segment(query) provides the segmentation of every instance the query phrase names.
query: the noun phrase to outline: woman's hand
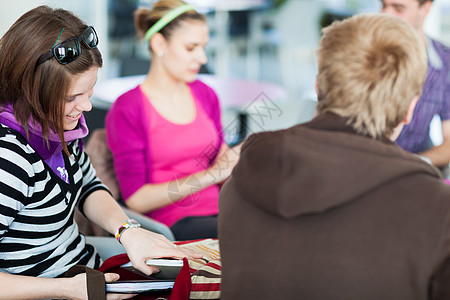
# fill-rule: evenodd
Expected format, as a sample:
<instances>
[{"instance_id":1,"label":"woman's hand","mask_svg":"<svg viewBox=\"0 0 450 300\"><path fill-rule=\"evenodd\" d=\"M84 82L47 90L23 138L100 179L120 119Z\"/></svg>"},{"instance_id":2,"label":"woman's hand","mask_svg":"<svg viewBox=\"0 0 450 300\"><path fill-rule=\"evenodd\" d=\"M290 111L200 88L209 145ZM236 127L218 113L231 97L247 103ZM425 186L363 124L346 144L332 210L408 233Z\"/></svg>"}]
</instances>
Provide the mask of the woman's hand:
<instances>
[{"instance_id":1,"label":"woman's hand","mask_svg":"<svg viewBox=\"0 0 450 300\"><path fill-rule=\"evenodd\" d=\"M218 155L214 164L209 167L208 172L211 177L211 179L215 181L215 183L221 183L227 179L231 174L232 170L239 161L241 146L241 144L231 148L226 145L224 145Z\"/></svg>"},{"instance_id":2,"label":"woman's hand","mask_svg":"<svg viewBox=\"0 0 450 300\"><path fill-rule=\"evenodd\" d=\"M157 268L146 265L146 260L153 258L167 257L180 258L186 257L190 259L203 257L202 255L193 251L183 250L179 248L174 244L162 235L140 228L130 228L122 233L120 240L127 252L133 266L135 268L147 275L160 271Z\"/></svg>"},{"instance_id":3,"label":"woman's hand","mask_svg":"<svg viewBox=\"0 0 450 300\"><path fill-rule=\"evenodd\" d=\"M86 273L82 273L75 276L71 278L67 278L72 281L65 286L71 289L67 293L67 299L78 300L88 300L87 288ZM106 300L115 300L130 299L138 294L124 294L110 293L106 293ZM105 273L105 282L113 282L119 280L119 275L115 273Z\"/></svg>"},{"instance_id":4,"label":"woman's hand","mask_svg":"<svg viewBox=\"0 0 450 300\"><path fill-rule=\"evenodd\" d=\"M124 294L110 293L106 293L106 299L109 300L115 300L128 299L132 298L138 294ZM119 279L119 275L115 273L105 273L105 282L113 282L118 280Z\"/></svg>"}]
</instances>

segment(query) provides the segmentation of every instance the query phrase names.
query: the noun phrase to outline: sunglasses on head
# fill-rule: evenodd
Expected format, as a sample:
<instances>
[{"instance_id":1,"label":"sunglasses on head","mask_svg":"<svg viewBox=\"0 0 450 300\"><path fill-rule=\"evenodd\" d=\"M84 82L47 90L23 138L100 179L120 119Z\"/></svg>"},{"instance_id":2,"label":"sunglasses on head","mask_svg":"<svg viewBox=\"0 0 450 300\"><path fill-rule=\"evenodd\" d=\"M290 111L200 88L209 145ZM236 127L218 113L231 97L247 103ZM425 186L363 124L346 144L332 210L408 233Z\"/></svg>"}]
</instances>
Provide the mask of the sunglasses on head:
<instances>
[{"instance_id":1,"label":"sunglasses on head","mask_svg":"<svg viewBox=\"0 0 450 300\"><path fill-rule=\"evenodd\" d=\"M64 65L71 62L75 60L80 56L81 52L81 42L89 49L93 49L97 47L98 43L98 37L93 27L89 26L80 36L68 39L56 45L48 52L40 56L37 61L36 66L37 66L54 56L59 63Z\"/></svg>"}]
</instances>

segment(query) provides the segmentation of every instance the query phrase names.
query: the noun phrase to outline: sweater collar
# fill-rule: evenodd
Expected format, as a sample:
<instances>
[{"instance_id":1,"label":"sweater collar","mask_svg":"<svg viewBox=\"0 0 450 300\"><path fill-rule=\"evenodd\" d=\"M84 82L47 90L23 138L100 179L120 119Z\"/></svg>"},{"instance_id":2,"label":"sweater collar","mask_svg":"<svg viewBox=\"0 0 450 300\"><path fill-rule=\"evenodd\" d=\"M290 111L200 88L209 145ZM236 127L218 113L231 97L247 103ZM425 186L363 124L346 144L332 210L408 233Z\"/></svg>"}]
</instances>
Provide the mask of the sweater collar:
<instances>
[{"instance_id":1,"label":"sweater collar","mask_svg":"<svg viewBox=\"0 0 450 300\"><path fill-rule=\"evenodd\" d=\"M11 105L7 105L0 114L0 123L1 123L21 133L32 147L44 161L45 160L62 151L63 147L60 139L57 133L51 130L48 136L49 141L48 146L43 137L41 126L35 122L31 118L28 122L29 134L27 139L24 127L17 121L13 113L13 109ZM84 115L82 115L76 128L72 130L64 132L64 138L67 145L72 141L83 138L88 135L88 129L85 120Z\"/></svg>"}]
</instances>

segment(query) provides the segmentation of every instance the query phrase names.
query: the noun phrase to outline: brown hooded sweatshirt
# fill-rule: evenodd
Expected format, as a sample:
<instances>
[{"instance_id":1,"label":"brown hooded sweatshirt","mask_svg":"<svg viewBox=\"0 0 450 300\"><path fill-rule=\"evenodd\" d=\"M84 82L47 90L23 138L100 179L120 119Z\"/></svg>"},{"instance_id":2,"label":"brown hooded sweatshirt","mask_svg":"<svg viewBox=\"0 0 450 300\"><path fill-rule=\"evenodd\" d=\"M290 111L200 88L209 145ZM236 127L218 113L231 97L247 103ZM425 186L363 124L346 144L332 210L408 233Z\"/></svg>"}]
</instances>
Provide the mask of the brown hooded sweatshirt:
<instances>
[{"instance_id":1,"label":"brown hooded sweatshirt","mask_svg":"<svg viewBox=\"0 0 450 300\"><path fill-rule=\"evenodd\" d=\"M255 134L248 139L243 147L240 161L220 193L219 237L222 260L222 299L256 299L383 300L450 299L450 187L444 183L438 170L384 138L378 140L358 134L346 124L344 119L328 113L317 117L311 122L280 131Z\"/></svg>"}]
</instances>

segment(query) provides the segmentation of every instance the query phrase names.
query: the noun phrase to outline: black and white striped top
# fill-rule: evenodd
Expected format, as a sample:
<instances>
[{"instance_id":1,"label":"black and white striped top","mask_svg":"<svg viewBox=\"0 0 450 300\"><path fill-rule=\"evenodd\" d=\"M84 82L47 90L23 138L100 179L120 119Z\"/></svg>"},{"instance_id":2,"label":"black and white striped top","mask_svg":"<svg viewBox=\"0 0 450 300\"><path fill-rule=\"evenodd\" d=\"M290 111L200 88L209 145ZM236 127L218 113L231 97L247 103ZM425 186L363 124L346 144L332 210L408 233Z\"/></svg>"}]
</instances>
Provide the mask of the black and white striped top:
<instances>
[{"instance_id":1,"label":"black and white striped top","mask_svg":"<svg viewBox=\"0 0 450 300\"><path fill-rule=\"evenodd\" d=\"M81 211L86 197L94 191L100 189L107 189L98 179L87 155L80 148L81 143L78 139L69 145L70 157L63 153L64 161L69 177L69 184L56 175L31 147L23 136L15 130L0 124L0 271L16 274L45 277L59 277L72 266L76 264L83 264L96 269L100 263L100 259L94 248L90 245L86 245L84 236L79 234L78 227L73 219L75 206L79 207Z\"/></svg>"}]
</instances>

